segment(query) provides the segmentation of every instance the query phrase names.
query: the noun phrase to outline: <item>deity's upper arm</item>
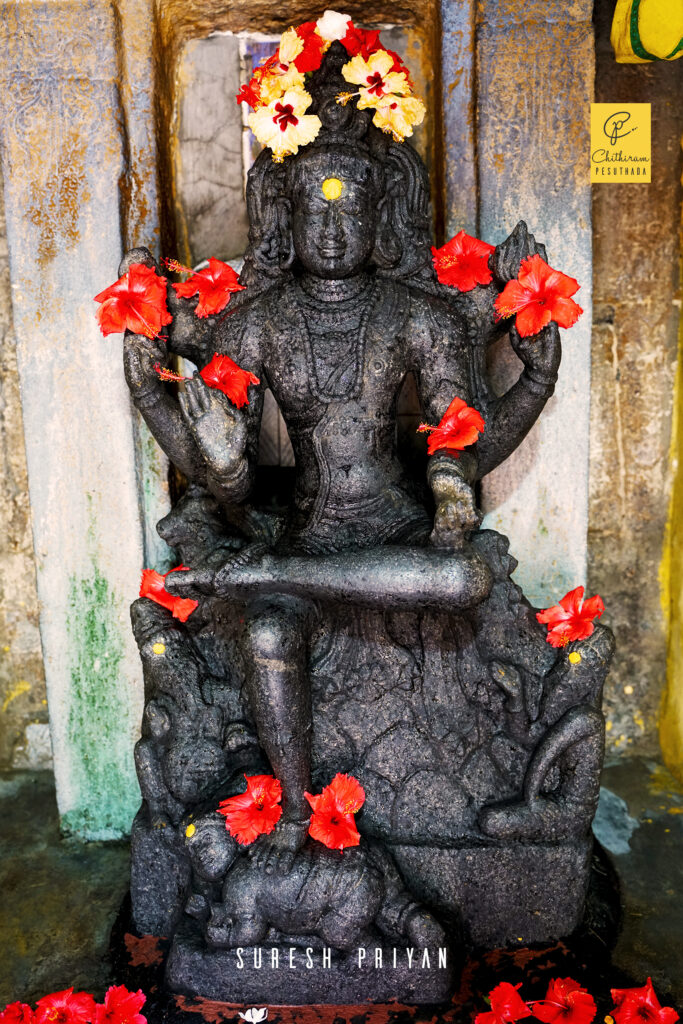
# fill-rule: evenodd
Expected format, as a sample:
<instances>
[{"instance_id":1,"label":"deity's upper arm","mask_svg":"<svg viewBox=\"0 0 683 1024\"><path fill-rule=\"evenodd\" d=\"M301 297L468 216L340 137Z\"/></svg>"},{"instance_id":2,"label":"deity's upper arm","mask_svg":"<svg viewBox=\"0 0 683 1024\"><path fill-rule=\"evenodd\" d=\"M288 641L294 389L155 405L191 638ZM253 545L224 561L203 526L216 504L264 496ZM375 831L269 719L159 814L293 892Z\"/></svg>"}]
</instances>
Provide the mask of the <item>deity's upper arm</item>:
<instances>
[{"instance_id":1,"label":"deity's upper arm","mask_svg":"<svg viewBox=\"0 0 683 1024\"><path fill-rule=\"evenodd\" d=\"M474 397L471 392L470 353L464 324L455 312L440 299L425 294L413 293L411 300L411 308L407 325L407 341L411 368L415 376L419 395L425 417L430 423L438 423L452 400L456 395L470 404Z\"/></svg>"}]
</instances>

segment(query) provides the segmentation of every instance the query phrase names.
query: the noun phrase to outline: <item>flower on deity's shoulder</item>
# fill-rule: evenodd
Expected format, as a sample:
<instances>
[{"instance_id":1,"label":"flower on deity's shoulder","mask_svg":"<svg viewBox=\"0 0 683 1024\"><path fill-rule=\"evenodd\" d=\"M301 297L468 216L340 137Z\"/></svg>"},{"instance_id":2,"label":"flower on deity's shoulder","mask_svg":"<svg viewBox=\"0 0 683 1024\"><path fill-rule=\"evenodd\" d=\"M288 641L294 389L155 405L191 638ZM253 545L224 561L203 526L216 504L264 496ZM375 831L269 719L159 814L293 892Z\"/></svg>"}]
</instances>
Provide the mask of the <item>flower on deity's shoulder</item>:
<instances>
[{"instance_id":1,"label":"flower on deity's shoulder","mask_svg":"<svg viewBox=\"0 0 683 1024\"><path fill-rule=\"evenodd\" d=\"M547 642L554 647L565 647L569 642L587 639L594 631L593 620L601 616L605 606L601 597L596 595L583 601L584 587L580 586L564 595L558 604L537 612L536 617L539 623L548 625Z\"/></svg>"},{"instance_id":2,"label":"flower on deity's shoulder","mask_svg":"<svg viewBox=\"0 0 683 1024\"><path fill-rule=\"evenodd\" d=\"M162 574L150 569L144 569L142 573L139 596L151 600L171 612L172 616L182 622L186 622L189 617L198 606L198 601L173 595L167 592L165 588L165 581L167 576L174 572L187 571L188 567L180 565L166 573Z\"/></svg>"},{"instance_id":3,"label":"flower on deity's shoulder","mask_svg":"<svg viewBox=\"0 0 683 1024\"><path fill-rule=\"evenodd\" d=\"M312 838L322 843L330 849L342 851L346 848L359 845L360 841L360 834L356 828L354 815L362 806L365 800L365 791L358 781L352 776L338 772L331 783L324 787L320 794L314 795L307 792L304 794L313 812L310 820L309 833Z\"/></svg>"},{"instance_id":4,"label":"flower on deity's shoulder","mask_svg":"<svg viewBox=\"0 0 683 1024\"><path fill-rule=\"evenodd\" d=\"M574 278L552 268L537 254L522 260L517 279L508 282L494 303L498 320L515 315L515 326L521 338L537 334L552 321L564 328L572 327L584 310L570 297L579 289L580 285Z\"/></svg>"},{"instance_id":5,"label":"flower on deity's shoulder","mask_svg":"<svg viewBox=\"0 0 683 1024\"><path fill-rule=\"evenodd\" d=\"M154 269L142 263L135 263L130 266L128 271L113 284L95 296L94 301L101 303L95 315L103 335L128 331L151 338L158 338L161 328L173 322L166 305L166 278L158 275Z\"/></svg>"},{"instance_id":6,"label":"flower on deity's shoulder","mask_svg":"<svg viewBox=\"0 0 683 1024\"><path fill-rule=\"evenodd\" d=\"M577 982L570 978L559 978L550 980L545 1000L537 1000L532 1003L534 1017L543 1024L591 1024L597 1011L596 1003L591 994Z\"/></svg>"},{"instance_id":7,"label":"flower on deity's shoulder","mask_svg":"<svg viewBox=\"0 0 683 1024\"><path fill-rule=\"evenodd\" d=\"M342 67L342 74L345 80L360 87L359 92L358 109L376 108L387 103L386 96L406 96L411 90L406 75L402 72L393 71L394 59L385 49L378 49L366 58L359 54Z\"/></svg>"},{"instance_id":8,"label":"flower on deity's shoulder","mask_svg":"<svg viewBox=\"0 0 683 1024\"><path fill-rule=\"evenodd\" d=\"M195 309L195 313L198 317L202 318L222 311L229 302L231 294L245 288L239 282L239 278L234 269L227 264L211 256L208 267L193 273L189 280L172 285L178 296L188 298L198 293L199 300Z\"/></svg>"},{"instance_id":9,"label":"flower on deity's shoulder","mask_svg":"<svg viewBox=\"0 0 683 1024\"><path fill-rule=\"evenodd\" d=\"M148 1024L145 1016L139 1012L147 999L142 991L131 992L124 985L119 986L110 986L105 995L104 1004L96 1004L92 1024Z\"/></svg>"},{"instance_id":10,"label":"flower on deity's shoulder","mask_svg":"<svg viewBox=\"0 0 683 1024\"><path fill-rule=\"evenodd\" d=\"M417 97L405 96L391 96L388 103L377 106L373 119L373 124L384 132L392 135L395 141L400 142L413 134L413 127L422 123L426 112L423 102Z\"/></svg>"},{"instance_id":11,"label":"flower on deity's shoulder","mask_svg":"<svg viewBox=\"0 0 683 1024\"><path fill-rule=\"evenodd\" d=\"M661 1006L653 987L650 977L643 987L624 989L612 989L611 994L615 1004L612 1015L616 1024L674 1024L679 1019L679 1015L674 1008Z\"/></svg>"},{"instance_id":12,"label":"flower on deity's shoulder","mask_svg":"<svg viewBox=\"0 0 683 1024\"><path fill-rule=\"evenodd\" d=\"M46 995L37 1001L34 1019L37 1024L89 1024L93 1019L95 1001L92 996L84 992L74 992L73 987Z\"/></svg>"},{"instance_id":13,"label":"flower on deity's shoulder","mask_svg":"<svg viewBox=\"0 0 683 1024\"><path fill-rule=\"evenodd\" d=\"M461 397L455 396L437 426L423 423L418 426L418 432L429 433L428 444L428 455L432 455L437 451L443 450L455 453L476 442L480 433L485 429L485 422L479 411L469 406Z\"/></svg>"},{"instance_id":14,"label":"flower on deity's shoulder","mask_svg":"<svg viewBox=\"0 0 683 1024\"><path fill-rule=\"evenodd\" d=\"M256 71L259 93L259 101L255 109L265 106L279 99L290 89L303 90L305 82L304 74L297 69L295 65L280 61L277 52L264 67L263 73L260 68Z\"/></svg>"},{"instance_id":15,"label":"flower on deity's shoulder","mask_svg":"<svg viewBox=\"0 0 683 1024\"><path fill-rule=\"evenodd\" d=\"M208 364L201 369L199 374L205 384L222 392L238 408L242 408L245 404L249 404L248 395L248 386L260 384L260 379L251 372L243 369L227 355L216 353Z\"/></svg>"},{"instance_id":16,"label":"flower on deity's shoulder","mask_svg":"<svg viewBox=\"0 0 683 1024\"><path fill-rule=\"evenodd\" d=\"M521 997L518 990L521 986L521 983L515 986L507 982L500 982L489 994L490 1010L477 1014L474 1020L474 1024L513 1024L517 1021L532 1015L532 1011Z\"/></svg>"},{"instance_id":17,"label":"flower on deity's shoulder","mask_svg":"<svg viewBox=\"0 0 683 1024\"><path fill-rule=\"evenodd\" d=\"M272 150L274 161L281 162L286 156L297 154L299 146L308 144L316 138L321 128L321 122L317 115L304 114L312 101L310 94L300 89L289 89L279 98L251 113L248 117L248 124L258 141Z\"/></svg>"},{"instance_id":18,"label":"flower on deity's shoulder","mask_svg":"<svg viewBox=\"0 0 683 1024\"><path fill-rule=\"evenodd\" d=\"M217 811L225 817L226 829L240 845L250 845L258 836L272 833L283 812L280 804L282 797L281 783L275 777L268 775L244 776L247 787L245 792L228 798L220 802Z\"/></svg>"},{"instance_id":19,"label":"flower on deity's shoulder","mask_svg":"<svg viewBox=\"0 0 683 1024\"><path fill-rule=\"evenodd\" d=\"M338 41L342 41L353 26L351 16L327 9L324 13L316 22L317 30L322 39L328 42Z\"/></svg>"},{"instance_id":20,"label":"flower on deity's shoulder","mask_svg":"<svg viewBox=\"0 0 683 1024\"><path fill-rule=\"evenodd\" d=\"M492 272L489 266L489 257L495 250L494 246L468 235L462 229L448 242L439 248L432 247L433 263L440 283L449 286L454 287L463 292L470 291L478 285L488 285L492 280Z\"/></svg>"}]
</instances>

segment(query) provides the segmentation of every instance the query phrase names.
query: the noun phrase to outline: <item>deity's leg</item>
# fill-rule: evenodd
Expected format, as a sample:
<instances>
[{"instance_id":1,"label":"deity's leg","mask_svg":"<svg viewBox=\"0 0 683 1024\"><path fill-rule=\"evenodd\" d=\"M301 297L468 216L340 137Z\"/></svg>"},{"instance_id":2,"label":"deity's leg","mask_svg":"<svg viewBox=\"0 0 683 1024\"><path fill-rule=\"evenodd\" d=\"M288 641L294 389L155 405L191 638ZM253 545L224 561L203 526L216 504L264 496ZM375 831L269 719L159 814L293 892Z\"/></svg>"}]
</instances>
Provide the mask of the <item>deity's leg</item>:
<instances>
[{"instance_id":1,"label":"deity's leg","mask_svg":"<svg viewBox=\"0 0 683 1024\"><path fill-rule=\"evenodd\" d=\"M287 872L306 835L310 811L303 792L311 790L311 701L307 673L307 638L311 608L295 598L278 597L253 602L248 607L245 622L245 659L247 667L247 690L261 745L270 762L274 775L282 783L284 812L276 833L252 847L256 862L268 872L275 870Z\"/></svg>"}]
</instances>

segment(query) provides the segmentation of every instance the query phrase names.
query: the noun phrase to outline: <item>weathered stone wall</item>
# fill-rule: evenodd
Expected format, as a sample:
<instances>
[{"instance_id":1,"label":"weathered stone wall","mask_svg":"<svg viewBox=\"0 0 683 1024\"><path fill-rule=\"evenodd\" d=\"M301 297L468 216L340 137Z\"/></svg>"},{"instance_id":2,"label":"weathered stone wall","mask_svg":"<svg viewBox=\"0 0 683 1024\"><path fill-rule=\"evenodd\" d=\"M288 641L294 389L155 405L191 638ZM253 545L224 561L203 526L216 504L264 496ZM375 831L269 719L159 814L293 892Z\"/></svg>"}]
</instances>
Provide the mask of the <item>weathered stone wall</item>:
<instances>
[{"instance_id":1,"label":"weathered stone wall","mask_svg":"<svg viewBox=\"0 0 683 1024\"><path fill-rule=\"evenodd\" d=\"M618 648L606 689L605 709L608 721L608 746L615 750L657 750L657 717L666 674L666 624L662 610L660 572L664 551L671 482L669 455L681 296L679 278L683 61L618 65L608 42L613 3L601 0L596 6L596 102L651 102L653 170L652 184L597 184L593 188L594 265L594 316L592 358L589 529L589 591L600 591L608 609L606 617L616 634Z\"/></svg>"},{"instance_id":2,"label":"weathered stone wall","mask_svg":"<svg viewBox=\"0 0 683 1024\"><path fill-rule=\"evenodd\" d=\"M22 417L17 371L15 343L12 320L11 291L1 175L0 177L0 769L15 767L48 767L51 760L47 705L38 620L38 607Z\"/></svg>"}]
</instances>

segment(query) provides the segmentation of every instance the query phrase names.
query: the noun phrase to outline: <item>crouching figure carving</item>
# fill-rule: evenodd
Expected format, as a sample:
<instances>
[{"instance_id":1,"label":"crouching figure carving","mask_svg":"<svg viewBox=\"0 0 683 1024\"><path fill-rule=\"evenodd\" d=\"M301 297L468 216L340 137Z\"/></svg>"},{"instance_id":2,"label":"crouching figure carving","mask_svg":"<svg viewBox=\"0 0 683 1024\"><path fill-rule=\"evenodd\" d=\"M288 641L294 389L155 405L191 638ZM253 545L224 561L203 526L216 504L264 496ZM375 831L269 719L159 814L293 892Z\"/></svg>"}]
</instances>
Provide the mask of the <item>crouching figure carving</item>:
<instances>
[{"instance_id":1,"label":"crouching figure carving","mask_svg":"<svg viewBox=\"0 0 683 1024\"><path fill-rule=\"evenodd\" d=\"M427 176L417 153L398 139L392 112L348 96L351 57L344 42L332 41L306 86L312 102L305 116L286 91L278 101L291 118L318 122L285 153L278 135L249 172L247 197L251 231L239 292L224 312L197 317L197 299L167 292L173 320L163 339L126 333L125 371L132 398L161 447L188 481L188 491L159 527L187 568L166 578L167 593L199 602L185 623L143 598L132 613L145 668L147 703L137 762L144 801L134 827L132 898L136 928L173 938L167 983L178 990L234 1002L266 1000L265 982L234 967L234 949L260 945L333 949L335 970L277 980L283 1002L337 1002L386 997L432 1002L446 991L434 970L418 982L397 970L391 980L355 981L349 963L355 946L450 947L452 965L463 942L499 946L520 935L534 942L570 933L581 917L603 745L600 694L614 646L608 629L590 625L581 639L556 647L515 583L506 538L481 528L474 486L520 444L552 395L560 362L559 332L555 321L526 336L497 314L496 300L530 257L546 257L523 223L485 256L486 279L465 293L439 284L431 259ZM416 480L397 446L395 403L408 374L413 375L425 420L438 425L456 397L485 424L460 450L431 444L425 475ZM253 495L264 388L270 388L284 417L297 463L288 508L261 508ZM352 850L329 849L312 834L310 799L340 774L356 779L366 798L355 820L361 841ZM244 776L278 780L277 821L252 842L237 843L216 811L220 803L244 792ZM228 357L258 380L240 408L198 374L174 391L159 372L174 353L204 368L216 354ZM524 367L514 386L498 397L487 382L486 349L505 332ZM140 264L161 272L146 249L127 254L120 273Z\"/></svg>"}]
</instances>

